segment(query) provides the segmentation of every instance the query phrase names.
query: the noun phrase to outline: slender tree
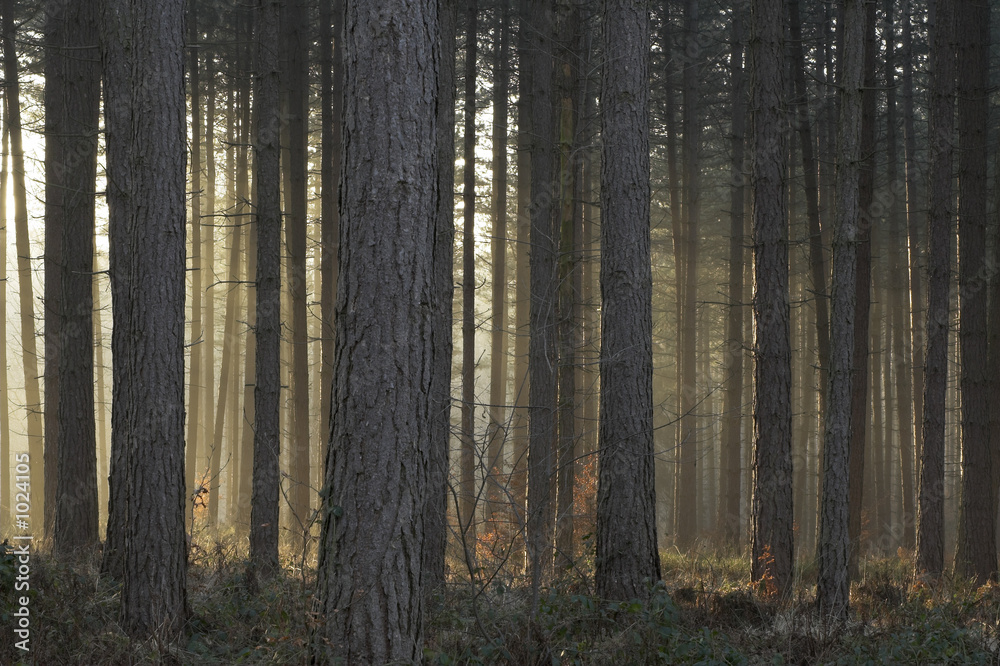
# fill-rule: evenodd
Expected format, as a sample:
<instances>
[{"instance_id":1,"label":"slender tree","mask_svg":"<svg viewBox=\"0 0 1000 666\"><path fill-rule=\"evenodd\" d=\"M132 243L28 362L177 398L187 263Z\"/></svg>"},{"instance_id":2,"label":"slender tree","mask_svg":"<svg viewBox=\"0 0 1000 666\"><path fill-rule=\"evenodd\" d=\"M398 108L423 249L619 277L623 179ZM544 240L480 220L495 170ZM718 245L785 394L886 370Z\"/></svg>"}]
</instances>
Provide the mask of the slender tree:
<instances>
[{"instance_id":1,"label":"slender tree","mask_svg":"<svg viewBox=\"0 0 1000 666\"><path fill-rule=\"evenodd\" d=\"M420 659L422 644L422 555L424 547L424 513L428 492L432 416L431 379L435 356L432 318L436 299L433 268L438 191L437 77L438 3L434 1L377 0L366 3L347 3L344 27L345 81L343 174L341 184L341 261L338 287L332 429L327 465L318 582L319 611L326 617L315 647L319 660L349 663L415 662Z\"/></svg>"},{"instance_id":2,"label":"slender tree","mask_svg":"<svg viewBox=\"0 0 1000 666\"><path fill-rule=\"evenodd\" d=\"M952 186L955 92L954 16L951 4L942 4L938 9L931 36L931 80L929 116L930 155L928 229L928 297L926 323L926 351L923 375L923 443L920 466L916 569L918 573L940 574L944 569L945 421L948 368L949 291L951 267L951 242L953 231Z\"/></svg>"},{"instance_id":3,"label":"slender tree","mask_svg":"<svg viewBox=\"0 0 1000 666\"><path fill-rule=\"evenodd\" d=\"M793 568L791 426L790 350L786 178L786 137L782 121L782 100L786 88L783 58L784 40L781 22L773 18L782 15L781 0L751 0L749 53L751 126L751 212L753 223L754 281L753 309L754 313L754 476L751 541L751 576L754 581L765 581L774 586L773 592L783 594L790 589Z\"/></svg>"},{"instance_id":4,"label":"slender tree","mask_svg":"<svg viewBox=\"0 0 1000 666\"><path fill-rule=\"evenodd\" d=\"M600 597L622 600L647 596L652 582L659 580L660 571L656 540L652 415L652 290L649 219L649 19L647 2L606 1L603 19L603 50L607 58L602 77L602 146L601 193L603 208L601 270L602 328L598 503L595 583Z\"/></svg>"},{"instance_id":5,"label":"slender tree","mask_svg":"<svg viewBox=\"0 0 1000 666\"><path fill-rule=\"evenodd\" d=\"M183 70L184 8L182 0L109 0L101 6L101 42L103 51L113 313L114 420L111 481L114 493L108 510L119 517L109 520L108 547L124 549L113 556L123 557L122 624L132 637L175 637L182 631L186 612L186 549L184 529L184 429L185 173L185 112Z\"/></svg>"},{"instance_id":6,"label":"slender tree","mask_svg":"<svg viewBox=\"0 0 1000 666\"><path fill-rule=\"evenodd\" d=\"M864 1L846 0L843 15L839 97L840 113L838 136L836 183L837 211L834 223L830 379L823 450L823 466L818 559L817 604L822 612L836 618L846 618L849 600L849 509L848 502L851 395L854 348L857 250L860 223L859 184L864 41L866 19Z\"/></svg>"}]
</instances>

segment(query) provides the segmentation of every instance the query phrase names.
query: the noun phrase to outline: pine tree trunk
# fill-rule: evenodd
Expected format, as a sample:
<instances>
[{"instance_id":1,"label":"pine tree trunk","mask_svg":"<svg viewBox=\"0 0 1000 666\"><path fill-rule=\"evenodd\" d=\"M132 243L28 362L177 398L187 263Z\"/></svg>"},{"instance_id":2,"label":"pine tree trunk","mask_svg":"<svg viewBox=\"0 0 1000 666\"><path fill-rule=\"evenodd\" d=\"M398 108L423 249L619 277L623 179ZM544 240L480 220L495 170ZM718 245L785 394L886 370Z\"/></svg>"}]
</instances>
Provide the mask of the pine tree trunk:
<instances>
[{"instance_id":1,"label":"pine tree trunk","mask_svg":"<svg viewBox=\"0 0 1000 666\"><path fill-rule=\"evenodd\" d=\"M751 543L751 578L769 587L769 591L781 595L790 590L794 560L792 524L791 402L788 253L786 181L786 135L783 127L781 106L785 91L782 25L773 18L782 15L781 0L751 0L749 54L751 126L751 213L753 221L754 281L754 382L754 478Z\"/></svg>"},{"instance_id":2,"label":"pine tree trunk","mask_svg":"<svg viewBox=\"0 0 1000 666\"><path fill-rule=\"evenodd\" d=\"M8 245L6 219L7 221L7 179L9 171L8 161L9 141L9 123L4 122L0 139L0 192L0 220L5 221L0 226L0 245L3 249L3 261L0 261L0 311L7 313L7 259ZM2 344L0 348L0 412L4 416L0 421L0 460L11 460L10 453L10 401L7 344ZM12 480L9 468L0 473L0 532L9 533L11 516L10 512ZM7 341L7 317L0 318L0 338ZM6 121L6 109L3 113Z\"/></svg>"},{"instance_id":3,"label":"pine tree trunk","mask_svg":"<svg viewBox=\"0 0 1000 666\"><path fill-rule=\"evenodd\" d=\"M280 183L279 58L278 47L279 0L257 0L255 17L254 116L256 121L255 172L257 244L256 287L256 328L254 410L253 478L250 515L250 560L248 574L252 587L257 576L266 577L274 574L278 567L279 508L279 466L280 438L279 424L280 368L280 232L281 228Z\"/></svg>"},{"instance_id":4,"label":"pine tree trunk","mask_svg":"<svg viewBox=\"0 0 1000 666\"><path fill-rule=\"evenodd\" d=\"M843 45L840 75L840 113L837 156L837 214L834 227L832 292L830 381L823 448L823 468L818 558L817 604L822 613L840 619L846 618L849 600L849 470L852 381L856 308L857 246L860 236L859 178L861 151L864 40L866 19L864 3L860 0L846 0L842 31Z\"/></svg>"},{"instance_id":5,"label":"pine tree trunk","mask_svg":"<svg viewBox=\"0 0 1000 666\"><path fill-rule=\"evenodd\" d=\"M436 142L437 162L436 182L439 195L434 213L431 322L432 352L430 387L430 432L428 489L424 509L424 546L422 565L424 601L428 603L444 586L446 570L445 556L448 530L447 517L450 436L451 428L451 374L453 358L453 325L454 235L455 91L457 4L456 0L440 0L438 46L440 57L437 84Z\"/></svg>"},{"instance_id":6,"label":"pine tree trunk","mask_svg":"<svg viewBox=\"0 0 1000 666\"><path fill-rule=\"evenodd\" d=\"M172 640L183 632L186 609L186 550L184 528L184 461L185 143L185 111L183 71L184 7L180 0L156 1L110 0L102 6L101 22L104 80L113 311L114 401L112 491L106 558L123 558L122 576L122 626L131 637ZM144 159L135 159L140 149Z\"/></svg>"},{"instance_id":7,"label":"pine tree trunk","mask_svg":"<svg viewBox=\"0 0 1000 666\"><path fill-rule=\"evenodd\" d=\"M319 610L327 617L315 647L317 660L350 663L417 662L422 646L421 556L424 545L424 521L415 518L425 509L432 422L431 371L438 352L433 335L435 222L438 210L437 58L438 2L378 1L348 4L345 22L345 142L341 204L341 265L337 312L332 431L328 460L318 579Z\"/></svg>"},{"instance_id":8,"label":"pine tree trunk","mask_svg":"<svg viewBox=\"0 0 1000 666\"><path fill-rule=\"evenodd\" d=\"M61 323L55 343L58 349L56 419L55 432L47 429L47 440L55 439L57 476L50 508L54 515L53 550L66 554L98 544L98 508L94 390L93 281L96 170L101 78L97 40L97 8L86 3L67 6L47 19L57 25L46 53L46 80L51 72L57 85L46 89L47 148L52 143L57 160L46 160L47 214L51 205L61 220L60 262L52 276L46 273L46 281L59 280L55 302ZM47 202L51 191L53 202Z\"/></svg>"},{"instance_id":9,"label":"pine tree trunk","mask_svg":"<svg viewBox=\"0 0 1000 666\"><path fill-rule=\"evenodd\" d=\"M929 112L930 155L928 227L928 301L926 321L926 349L923 392L923 445L921 449L918 518L916 538L917 550L916 570L937 576L944 569L945 421L948 378L948 335L950 312L949 294L951 266L953 153L954 149L955 62L953 41L954 17L950 3L938 6L931 37L931 82Z\"/></svg>"},{"instance_id":10,"label":"pine tree trunk","mask_svg":"<svg viewBox=\"0 0 1000 666\"><path fill-rule=\"evenodd\" d=\"M605 3L603 30L603 51L607 59L602 78L602 143L601 196L603 213L601 267L602 332L597 541L595 581L598 597L625 601L648 596L651 584L661 578L656 538L652 416L652 284L650 258L649 119L649 15L647 3L618 0Z\"/></svg>"},{"instance_id":11,"label":"pine tree trunk","mask_svg":"<svg viewBox=\"0 0 1000 666\"><path fill-rule=\"evenodd\" d=\"M990 410L990 378L987 374L987 274L998 267L986 265L987 191L987 149L989 141L989 71L990 19L989 6L980 0L961 0L956 3L956 35L961 36L957 58L958 76L959 196L959 286L961 394L962 478L960 538L956 553L956 571L981 585L997 577L996 523L997 505L993 492L989 423Z\"/></svg>"}]
</instances>

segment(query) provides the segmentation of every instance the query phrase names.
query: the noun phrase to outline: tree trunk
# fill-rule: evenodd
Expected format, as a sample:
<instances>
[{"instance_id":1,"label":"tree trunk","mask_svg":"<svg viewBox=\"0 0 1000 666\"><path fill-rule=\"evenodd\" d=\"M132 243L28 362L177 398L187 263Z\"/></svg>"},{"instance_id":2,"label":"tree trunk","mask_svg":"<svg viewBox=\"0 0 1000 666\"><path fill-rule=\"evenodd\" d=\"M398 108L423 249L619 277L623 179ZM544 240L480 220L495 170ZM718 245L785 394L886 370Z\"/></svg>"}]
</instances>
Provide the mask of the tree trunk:
<instances>
[{"instance_id":1,"label":"tree trunk","mask_svg":"<svg viewBox=\"0 0 1000 666\"><path fill-rule=\"evenodd\" d=\"M731 160L729 266L728 301L724 373L725 391L722 430L721 487L718 522L726 546L737 549L740 542L740 458L742 443L741 430L744 340L743 333L744 211L745 182L744 171L745 124L746 116L746 87L743 66L745 9L741 2L733 11L730 45L731 113Z\"/></svg>"},{"instance_id":2,"label":"tree trunk","mask_svg":"<svg viewBox=\"0 0 1000 666\"><path fill-rule=\"evenodd\" d=\"M62 235L57 244L62 255L51 276L46 271L46 288L50 281L58 281L54 303L47 303L46 316L57 307L61 326L55 341L57 370L56 429L46 429L48 442L54 439L58 471L50 509L54 515L53 550L66 554L98 544L98 510L94 389L93 286L95 191L101 77L97 41L97 7L85 3L63 6L62 10L47 17L52 26L46 51L46 146L52 146L56 161L46 160L46 209L54 211Z\"/></svg>"},{"instance_id":3,"label":"tree trunk","mask_svg":"<svg viewBox=\"0 0 1000 666\"><path fill-rule=\"evenodd\" d=\"M279 429L280 369L280 237L281 223L280 190L279 69L278 42L279 0L258 0L256 5L254 87L256 129L255 156L256 222L257 226L255 387L254 392L254 440L253 481L250 516L250 561L248 574L254 584L256 576L270 576L278 569L280 433Z\"/></svg>"},{"instance_id":4,"label":"tree trunk","mask_svg":"<svg viewBox=\"0 0 1000 666\"><path fill-rule=\"evenodd\" d=\"M28 454L32 462L30 474L31 503L29 520L36 537L43 524L45 489L44 485L42 405L38 379L38 363L35 324L35 315L28 221L18 68L18 59L15 45L14 0L3 0L2 16L3 63L5 83L5 113L11 149L15 236L19 291L20 327L27 427Z\"/></svg>"},{"instance_id":5,"label":"tree trunk","mask_svg":"<svg viewBox=\"0 0 1000 666\"><path fill-rule=\"evenodd\" d=\"M782 24L774 18L782 15L781 0L752 0L749 48L751 131L751 211L753 222L754 284L753 306L755 339L754 394L754 479L751 544L751 576L773 594L783 595L790 590L794 563L791 443L791 356L789 332L788 231L786 188L786 140L781 107L785 91Z\"/></svg>"},{"instance_id":6,"label":"tree trunk","mask_svg":"<svg viewBox=\"0 0 1000 666\"><path fill-rule=\"evenodd\" d=\"M309 399L306 254L307 200L307 154L308 38L305 0L290 0L283 4L283 45L287 59L288 128L289 144L288 153L285 227L286 267L291 313L291 360L289 393L290 411L290 478L289 507L292 516L293 536L299 546L305 543L310 511Z\"/></svg>"},{"instance_id":7,"label":"tree trunk","mask_svg":"<svg viewBox=\"0 0 1000 666\"><path fill-rule=\"evenodd\" d=\"M602 327L597 544L595 579L597 595L605 599L626 600L648 596L651 583L660 579L656 534L653 450L652 353L652 284L650 259L649 118L649 16L647 2L607 1L603 24L603 50L607 60L602 75L602 145L601 194L603 210L601 268Z\"/></svg>"},{"instance_id":8,"label":"tree trunk","mask_svg":"<svg viewBox=\"0 0 1000 666\"><path fill-rule=\"evenodd\" d=\"M156 1L110 0L102 6L102 47L103 51L113 311L114 414L111 512L117 516L109 522L108 546L124 548L111 556L123 557L122 624L130 637L173 639L183 632L186 609L186 550L184 530L184 376L185 222L185 124L183 68L184 6L180 0Z\"/></svg>"},{"instance_id":9,"label":"tree trunk","mask_svg":"<svg viewBox=\"0 0 1000 666\"><path fill-rule=\"evenodd\" d=\"M955 90L954 15L949 3L938 7L932 32L931 61L931 81L929 113L930 156L928 229L928 298L926 325L926 349L923 392L923 444L921 452L918 519L916 538L917 550L916 571L938 576L944 569L945 423L948 371L949 292L951 267L953 151Z\"/></svg>"},{"instance_id":10,"label":"tree trunk","mask_svg":"<svg viewBox=\"0 0 1000 666\"><path fill-rule=\"evenodd\" d=\"M440 591L445 581L445 556L448 530L447 519L451 398L451 378L453 346L454 212L455 114L454 110L455 92L457 5L456 0L439 0L439 17L438 50L441 55L437 83L436 143L438 200L434 213L431 286L432 294L431 324L432 350L430 389L430 432L428 490L424 510L424 549L422 559L424 602L429 602L434 594Z\"/></svg>"},{"instance_id":11,"label":"tree trunk","mask_svg":"<svg viewBox=\"0 0 1000 666\"><path fill-rule=\"evenodd\" d=\"M955 4L956 34L962 36L957 55L958 76L959 194L959 294L961 369L962 494L960 536L956 556L956 571L981 585L997 577L996 522L997 505L993 493L991 452L989 446L990 378L987 374L987 291L989 271L998 267L986 265L987 188L987 148L989 140L989 75L990 19L989 6L980 0L961 0Z\"/></svg>"},{"instance_id":12,"label":"tree trunk","mask_svg":"<svg viewBox=\"0 0 1000 666\"><path fill-rule=\"evenodd\" d=\"M507 169L509 74L508 62L509 48L508 5L504 3L498 10L497 38L500 42L495 49L494 63L492 197L492 238L491 242L492 282L490 411L490 427L487 436L487 501L488 519L493 522L492 530L498 530L504 498L505 447L507 438L506 405L508 362L507 312L508 308L506 259L507 249Z\"/></svg>"},{"instance_id":13,"label":"tree trunk","mask_svg":"<svg viewBox=\"0 0 1000 666\"><path fill-rule=\"evenodd\" d=\"M437 1L407 2L380 0L368 3L348 3L345 24L345 143L341 201L341 270L338 291L332 433L328 458L318 579L320 610L327 618L315 648L319 660L359 663L418 662L422 643L421 557L424 544L424 521L417 519L426 506L432 414L431 369L439 350L433 350L434 277L435 222L438 210L437 57L438 18Z\"/></svg>"},{"instance_id":14,"label":"tree trunk","mask_svg":"<svg viewBox=\"0 0 1000 666\"><path fill-rule=\"evenodd\" d=\"M860 544L866 440L870 429L868 383L868 366L871 290L871 243L872 227L875 223L873 208L875 177L875 135L876 93L875 60L877 48L875 38L876 6L874 2L866 2L866 26L864 40L864 80L862 102L861 154L862 160L859 181L860 224L858 237L856 259L853 371L851 382L851 434L849 456L849 539L851 546L849 557L849 577L856 577L858 573L858 559Z\"/></svg>"},{"instance_id":15,"label":"tree trunk","mask_svg":"<svg viewBox=\"0 0 1000 666\"><path fill-rule=\"evenodd\" d=\"M466 24L464 126L463 212L462 351L462 380L460 473L458 494L460 531L467 553L474 554L477 529L475 525L476 500L475 381L476 360L475 355L475 215L476 194L475 155L476 131L475 115L476 109L477 13L476 0L466 0Z\"/></svg>"},{"instance_id":16,"label":"tree trunk","mask_svg":"<svg viewBox=\"0 0 1000 666\"><path fill-rule=\"evenodd\" d=\"M833 255L830 387L828 396L823 453L823 468L818 561L817 605L823 613L839 619L846 618L849 601L849 453L851 430L852 373L854 369L854 320L856 313L857 244L860 236L859 175L861 154L860 145L862 118L864 36L866 31L865 7L861 0L847 0L844 10L843 41L839 94L840 100L836 196L838 204L834 230Z\"/></svg>"},{"instance_id":17,"label":"tree trunk","mask_svg":"<svg viewBox=\"0 0 1000 666\"><path fill-rule=\"evenodd\" d=\"M3 261L0 261L0 311L7 313L7 225L7 193L9 130L9 124L4 121L0 143L0 209L0 245L3 249ZM7 344L0 345L0 411L4 418L0 420L0 460L10 460L10 401ZM11 480L9 465L0 474L0 531L10 533ZM0 318L0 338L7 341L7 317Z\"/></svg>"},{"instance_id":18,"label":"tree trunk","mask_svg":"<svg viewBox=\"0 0 1000 666\"><path fill-rule=\"evenodd\" d=\"M553 60L552 55L552 0L527 3L527 28L530 38L530 79L531 131L530 282L531 299L530 318L529 370L530 375L529 416L527 547L534 609L541 580L550 573L552 561L552 536L554 514L550 496L556 429L556 323L554 315L556 302L556 252L553 218L553 159L554 127L552 105Z\"/></svg>"}]
</instances>

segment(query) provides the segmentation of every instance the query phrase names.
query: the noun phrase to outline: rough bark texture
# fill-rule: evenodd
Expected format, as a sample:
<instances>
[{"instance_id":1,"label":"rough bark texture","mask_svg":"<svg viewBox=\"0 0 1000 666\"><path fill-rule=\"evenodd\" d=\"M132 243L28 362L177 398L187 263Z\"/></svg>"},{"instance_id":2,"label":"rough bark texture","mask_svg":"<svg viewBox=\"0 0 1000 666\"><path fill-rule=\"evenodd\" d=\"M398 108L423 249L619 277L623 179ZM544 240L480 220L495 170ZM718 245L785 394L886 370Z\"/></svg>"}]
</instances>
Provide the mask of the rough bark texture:
<instances>
[{"instance_id":1,"label":"rough bark texture","mask_svg":"<svg viewBox=\"0 0 1000 666\"><path fill-rule=\"evenodd\" d=\"M755 339L754 394L754 477L751 542L751 578L773 588L771 592L782 595L789 589L793 572L791 425L791 355L790 351L786 176L786 137L781 107L785 89L782 24L773 18L782 15L782 0L752 0L749 48L751 131L751 213L753 222L754 288L753 302Z\"/></svg>"},{"instance_id":2,"label":"rough bark texture","mask_svg":"<svg viewBox=\"0 0 1000 666\"><path fill-rule=\"evenodd\" d=\"M43 425L39 380L31 258L28 231L28 217L18 75L18 60L15 44L15 31L14 0L4 0L2 6L2 41L5 88L4 94L6 123L9 133L13 192L15 237L19 291L20 329L29 457L32 462L30 476L31 502L30 523L37 537L43 524L44 504Z\"/></svg>"},{"instance_id":3,"label":"rough bark texture","mask_svg":"<svg viewBox=\"0 0 1000 666\"><path fill-rule=\"evenodd\" d=\"M987 289L989 272L998 268L986 265L987 187L987 160L989 109L989 74L990 13L988 4L982 0L961 0L955 3L956 33L960 38L957 61L958 76L959 194L959 281L962 461L962 494L960 535L956 556L956 570L981 585L997 576L996 524L997 506L993 493L992 466L990 447L989 417L990 413L987 343Z\"/></svg>"},{"instance_id":4,"label":"rough bark texture","mask_svg":"<svg viewBox=\"0 0 1000 666\"><path fill-rule=\"evenodd\" d=\"M10 460L9 382L7 344L0 345L0 408L7 417L0 420L0 460ZM7 189L9 142L9 125L4 121L0 146L0 220L7 220ZM0 475L0 529L7 533L12 518L9 511L11 496L12 478L8 467ZM8 297L7 292L7 261L0 261L0 311L7 312ZM0 225L0 247L7 248L7 227L5 223ZM7 340L7 317L0 318L0 339Z\"/></svg>"},{"instance_id":5,"label":"rough bark texture","mask_svg":"<svg viewBox=\"0 0 1000 666\"><path fill-rule=\"evenodd\" d=\"M180 0L109 0L102 5L101 25L104 72L113 313L113 456L111 512L118 516L108 527L122 531L108 542L123 549L122 625L131 636L173 638L182 632L186 609L186 550L184 528L184 380L185 224L185 110L183 68L184 3Z\"/></svg>"},{"instance_id":6,"label":"rough bark texture","mask_svg":"<svg viewBox=\"0 0 1000 666\"><path fill-rule=\"evenodd\" d=\"M859 196L860 146L863 76L863 54L866 17L863 0L847 0L844 10L843 41L839 95L840 110L836 173L837 212L834 225L833 256L830 381L823 448L823 467L818 560L817 604L823 613L838 618L846 617L849 600L848 560L849 556L849 458L852 373L854 366L854 320L855 316L857 247L860 219Z\"/></svg>"},{"instance_id":7,"label":"rough bark texture","mask_svg":"<svg viewBox=\"0 0 1000 666\"><path fill-rule=\"evenodd\" d=\"M256 113L255 173L257 226L255 387L254 391L255 417L253 478L250 521L250 574L265 576L272 574L278 567L279 504L279 440L280 272L280 244L281 212L280 208L279 85L278 33L279 5L278 0L258 0L256 8L256 53L254 102Z\"/></svg>"},{"instance_id":8,"label":"rough bark texture","mask_svg":"<svg viewBox=\"0 0 1000 666\"><path fill-rule=\"evenodd\" d=\"M433 267L438 199L437 137L438 15L436 1L381 0L347 5L345 24L344 166L341 187L341 260L336 315L335 373L331 440L327 460L318 581L319 610L326 619L315 646L320 660L340 659L345 663L416 662L422 654L422 558L432 419L431 380L434 361L432 313L435 301Z\"/></svg>"},{"instance_id":9,"label":"rough bark texture","mask_svg":"<svg viewBox=\"0 0 1000 666\"><path fill-rule=\"evenodd\" d=\"M50 92L46 84L47 146L54 143L57 161L46 160L46 191L48 215L50 192L61 219L62 262L54 276L58 279L58 301L61 305L62 326L56 343L58 364L58 396L56 407L58 426L54 432L47 430L47 439L55 438L58 474L55 486L53 546L57 552L66 553L98 543L98 510L94 397L93 282L95 188L101 72L97 40L97 10L93 3L63 5L62 11L50 15L55 41L47 43L45 79L49 79L49 66L60 85Z\"/></svg>"},{"instance_id":10,"label":"rough bark texture","mask_svg":"<svg viewBox=\"0 0 1000 666\"><path fill-rule=\"evenodd\" d=\"M932 33L931 64L931 89L929 115L930 155L928 230L928 298L926 324L926 349L923 391L923 445L921 451L918 516L916 537L917 551L916 571L939 575L944 568L944 496L945 420L948 373L949 292L951 268L952 204L952 172L954 147L955 59L953 44L954 17L949 4L939 8Z\"/></svg>"},{"instance_id":11,"label":"rough bark texture","mask_svg":"<svg viewBox=\"0 0 1000 666\"><path fill-rule=\"evenodd\" d=\"M743 335L744 317L743 290L745 229L744 200L745 195L744 158L746 107L746 86L743 68L744 44L744 24L747 14L742 3L734 9L730 47L731 104L731 146L730 227L728 305L724 373L725 389L722 431L721 486L718 521L725 545L738 549L740 541L740 491L742 392L744 369L744 344Z\"/></svg>"},{"instance_id":12,"label":"rough bark texture","mask_svg":"<svg viewBox=\"0 0 1000 666\"><path fill-rule=\"evenodd\" d=\"M551 569L554 513L550 496L556 429L556 381L557 349L555 311L556 299L556 251L553 218L553 160L554 126L552 108L552 0L542 0L528 5L529 54L531 73L531 123L530 288L531 292L529 360L530 385L529 402L529 419L527 547L533 594L537 594L539 584Z\"/></svg>"},{"instance_id":13,"label":"rough bark texture","mask_svg":"<svg viewBox=\"0 0 1000 666\"><path fill-rule=\"evenodd\" d=\"M622 600L645 597L660 574L656 535L653 449L651 270L650 262L649 109L649 15L646 1L610 0L605 3L603 22L603 50L607 59L602 78L602 137L601 196L603 213L601 267L602 328L597 539L595 582L599 597Z\"/></svg>"},{"instance_id":14,"label":"rough bark texture","mask_svg":"<svg viewBox=\"0 0 1000 666\"><path fill-rule=\"evenodd\" d=\"M454 113L457 5L456 0L440 0L439 5L439 21L438 48L440 59L437 89L436 143L438 196L434 221L431 327L433 357L430 382L431 418L430 430L428 491L424 512L423 586L426 601L441 589L445 581L445 557L448 527L447 520L451 396L453 291L455 117Z\"/></svg>"}]
</instances>

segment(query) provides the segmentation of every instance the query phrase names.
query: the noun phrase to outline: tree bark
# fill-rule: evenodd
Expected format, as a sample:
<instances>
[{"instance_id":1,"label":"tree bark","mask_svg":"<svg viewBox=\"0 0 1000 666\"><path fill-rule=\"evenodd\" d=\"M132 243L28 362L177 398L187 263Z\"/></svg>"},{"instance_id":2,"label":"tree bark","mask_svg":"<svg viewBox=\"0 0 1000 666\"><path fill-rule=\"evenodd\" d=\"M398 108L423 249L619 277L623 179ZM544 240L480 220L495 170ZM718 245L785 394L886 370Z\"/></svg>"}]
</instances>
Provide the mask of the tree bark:
<instances>
[{"instance_id":1,"label":"tree bark","mask_svg":"<svg viewBox=\"0 0 1000 666\"><path fill-rule=\"evenodd\" d=\"M786 193L787 143L781 107L786 87L783 57L784 41L781 22L774 19L782 14L781 0L752 0L749 48L751 130L751 213L753 221L754 279L754 448L755 452L751 542L751 577L775 594L783 595L790 590L794 564L791 441L791 372L790 363L787 204Z\"/></svg>"},{"instance_id":2,"label":"tree bark","mask_svg":"<svg viewBox=\"0 0 1000 666\"><path fill-rule=\"evenodd\" d=\"M862 104L864 39L866 24L865 8L862 0L846 0L842 32L843 44L839 93L840 113L836 172L837 214L834 227L833 258L830 387L828 396L823 453L823 468L818 559L817 605L822 613L840 619L846 618L849 601L849 459L852 383L856 307L857 245L860 235L859 177L861 154L860 146Z\"/></svg>"},{"instance_id":3,"label":"tree bark","mask_svg":"<svg viewBox=\"0 0 1000 666\"><path fill-rule=\"evenodd\" d=\"M419 519L427 501L429 456L432 419L431 378L435 357L432 312L435 301L433 267L438 199L438 134L436 129L439 25L436 1L377 0L369 3L347 3L345 23L344 167L341 188L341 267L337 306L333 427L327 464L318 583L319 609L326 619L315 647L318 659L358 663L417 662L422 649L422 589L421 558L424 545L424 521Z\"/></svg>"},{"instance_id":4,"label":"tree bark","mask_svg":"<svg viewBox=\"0 0 1000 666\"><path fill-rule=\"evenodd\" d=\"M185 109L183 72L184 6L180 0L152 1L110 0L102 5L101 25L104 74L112 290L114 321L112 346L114 379L112 487L108 543L112 557L123 557L122 625L131 637L173 639L182 633L186 611L186 550L184 530L184 381L185 219Z\"/></svg>"},{"instance_id":5,"label":"tree bark","mask_svg":"<svg viewBox=\"0 0 1000 666\"><path fill-rule=\"evenodd\" d=\"M46 160L46 214L52 209L59 220L61 258L51 277L46 271L46 283L57 281L54 307L60 324L54 346L57 366L56 428L47 431L47 442L54 438L57 472L50 509L54 515L53 550L64 555L98 544L98 510L94 389L93 280L95 195L101 76L97 39L97 10L91 3L67 5L47 18L53 29L46 50L46 146L53 145L56 161ZM49 89L50 72L56 85Z\"/></svg>"},{"instance_id":6,"label":"tree bark","mask_svg":"<svg viewBox=\"0 0 1000 666\"><path fill-rule=\"evenodd\" d=\"M454 235L455 91L457 4L456 0L440 0L438 46L440 57L437 84L436 142L438 199L434 213L431 330L432 361L430 384L430 430L428 492L423 512L425 537L422 564L424 598L426 603L444 586L446 570L445 556L448 530L447 517L450 433L451 429L451 378L453 347Z\"/></svg>"},{"instance_id":7,"label":"tree bark","mask_svg":"<svg viewBox=\"0 0 1000 666\"><path fill-rule=\"evenodd\" d=\"M916 569L918 573L940 574L944 569L945 421L948 375L948 344L952 224L955 82L954 15L950 4L941 3L932 32L929 120L930 152L928 228L928 298L926 322L926 348L923 391L923 441L920 470Z\"/></svg>"},{"instance_id":8,"label":"tree bark","mask_svg":"<svg viewBox=\"0 0 1000 666\"><path fill-rule=\"evenodd\" d=\"M990 7L981 0L961 0L955 4L957 35L961 36L957 59L958 76L959 196L959 283L962 462L961 522L956 557L956 571L981 585L997 578L996 520L997 506L993 490L991 451L989 447L990 379L988 375L987 332L988 275L998 267L986 265L987 187L987 158L989 111L989 81Z\"/></svg>"},{"instance_id":9,"label":"tree bark","mask_svg":"<svg viewBox=\"0 0 1000 666\"><path fill-rule=\"evenodd\" d=\"M603 213L601 267L602 328L597 543L595 582L599 597L620 600L647 597L652 583L660 579L656 534L653 447L651 271L649 217L649 20L647 3L610 0L605 3L603 22L603 51L607 59L602 78L602 147L601 192Z\"/></svg>"},{"instance_id":10,"label":"tree bark","mask_svg":"<svg viewBox=\"0 0 1000 666\"><path fill-rule=\"evenodd\" d=\"M279 59L278 48L279 0L258 0L256 4L254 86L256 137L254 148L257 235L256 300L253 478L250 515L250 561L248 575L253 586L257 577L272 576L278 567L279 505L280 405L280 233L281 229L280 180Z\"/></svg>"}]
</instances>

